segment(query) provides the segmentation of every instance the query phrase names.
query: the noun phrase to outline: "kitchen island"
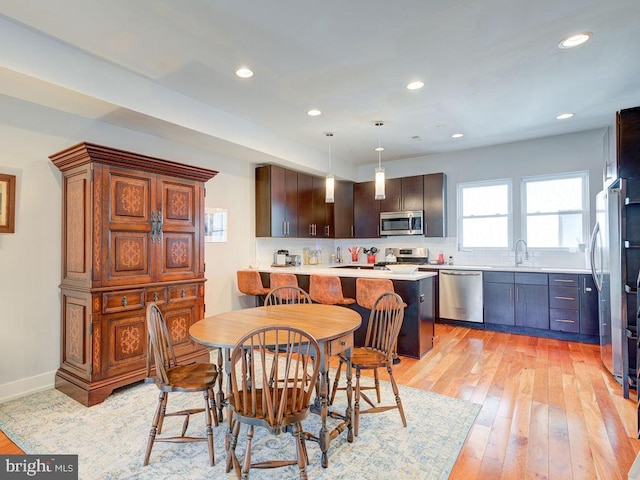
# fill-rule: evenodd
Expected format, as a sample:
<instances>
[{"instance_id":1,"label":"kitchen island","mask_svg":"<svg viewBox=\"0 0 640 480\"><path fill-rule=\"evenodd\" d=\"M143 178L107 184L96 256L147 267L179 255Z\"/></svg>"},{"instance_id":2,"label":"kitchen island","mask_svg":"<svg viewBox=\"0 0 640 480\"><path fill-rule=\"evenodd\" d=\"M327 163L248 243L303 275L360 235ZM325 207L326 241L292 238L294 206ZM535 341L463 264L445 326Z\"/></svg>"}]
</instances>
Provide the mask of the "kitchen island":
<instances>
[{"instance_id":1,"label":"kitchen island","mask_svg":"<svg viewBox=\"0 0 640 480\"><path fill-rule=\"evenodd\" d=\"M311 274L328 275L335 275L340 278L344 296L356 299L356 278L372 278L391 279L393 283L395 292L399 294L407 305L405 311L403 325L398 338L398 354L414 358L422 358L433 346L435 315L435 282L437 278L437 272L422 271L406 274L397 274L387 270L374 270L371 264L338 264L334 265L306 265L294 267L262 267L258 269L265 287L270 287L270 273L291 273L297 276L299 286L308 292L309 287L309 278ZM364 344L370 311L355 304L344 308L351 308L360 313L363 322L361 326L355 333L355 340L356 346Z\"/></svg>"}]
</instances>

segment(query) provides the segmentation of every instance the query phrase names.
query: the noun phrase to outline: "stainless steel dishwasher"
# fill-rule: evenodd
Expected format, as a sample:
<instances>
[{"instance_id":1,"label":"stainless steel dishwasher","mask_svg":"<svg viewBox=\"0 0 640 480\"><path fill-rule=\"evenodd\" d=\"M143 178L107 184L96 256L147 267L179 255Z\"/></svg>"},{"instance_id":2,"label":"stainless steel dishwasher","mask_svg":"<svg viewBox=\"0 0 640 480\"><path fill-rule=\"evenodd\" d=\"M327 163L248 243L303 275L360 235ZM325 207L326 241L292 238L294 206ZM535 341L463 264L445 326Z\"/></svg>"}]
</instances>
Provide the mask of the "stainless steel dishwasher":
<instances>
[{"instance_id":1,"label":"stainless steel dishwasher","mask_svg":"<svg viewBox=\"0 0 640 480\"><path fill-rule=\"evenodd\" d=\"M483 322L483 292L482 271L440 270L439 275L439 314L440 318L481 323Z\"/></svg>"}]
</instances>

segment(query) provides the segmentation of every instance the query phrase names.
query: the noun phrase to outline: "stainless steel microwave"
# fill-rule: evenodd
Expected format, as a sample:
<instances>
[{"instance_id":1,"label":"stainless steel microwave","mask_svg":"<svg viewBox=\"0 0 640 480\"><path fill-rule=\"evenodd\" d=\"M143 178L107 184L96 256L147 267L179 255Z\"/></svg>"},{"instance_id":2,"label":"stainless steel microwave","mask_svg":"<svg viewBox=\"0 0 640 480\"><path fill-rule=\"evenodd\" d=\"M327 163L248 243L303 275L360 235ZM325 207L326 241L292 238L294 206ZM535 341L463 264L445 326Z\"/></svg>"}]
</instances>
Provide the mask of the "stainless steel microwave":
<instances>
[{"instance_id":1,"label":"stainless steel microwave","mask_svg":"<svg viewBox=\"0 0 640 480\"><path fill-rule=\"evenodd\" d=\"M424 235L424 216L423 211L418 211L384 212L380 213L380 236L403 235Z\"/></svg>"}]
</instances>

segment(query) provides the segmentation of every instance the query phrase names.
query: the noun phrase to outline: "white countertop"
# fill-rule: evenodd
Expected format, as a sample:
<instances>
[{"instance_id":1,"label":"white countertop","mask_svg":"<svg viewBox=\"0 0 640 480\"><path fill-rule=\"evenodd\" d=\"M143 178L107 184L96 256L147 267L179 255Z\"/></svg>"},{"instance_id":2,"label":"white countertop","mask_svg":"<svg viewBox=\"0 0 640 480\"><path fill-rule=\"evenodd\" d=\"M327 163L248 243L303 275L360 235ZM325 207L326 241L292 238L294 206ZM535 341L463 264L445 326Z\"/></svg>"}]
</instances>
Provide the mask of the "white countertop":
<instances>
[{"instance_id":1,"label":"white countertop","mask_svg":"<svg viewBox=\"0 0 640 480\"><path fill-rule=\"evenodd\" d=\"M361 264L343 263L344 264L323 265L304 265L297 267L276 267L270 266L264 267L260 267L256 270L263 272L290 273L304 275L318 274L333 275L337 275L341 277L382 278L388 278L394 280L405 280L414 281L426 278L437 276L438 272L428 271L418 271L408 274L404 274L394 273L389 270L372 270L372 264L363 263ZM368 268L357 268L359 267L370 267Z\"/></svg>"},{"instance_id":2,"label":"white countertop","mask_svg":"<svg viewBox=\"0 0 640 480\"><path fill-rule=\"evenodd\" d=\"M304 265L297 267L277 267L269 266L257 268L262 272L285 272L304 275L319 274L335 275L347 277L388 278L400 280L418 280L437 275L436 271L419 271L409 274L397 274L387 270L373 270L371 263L343 263L340 264ZM586 268L522 266L505 265L430 265L420 265L420 268L427 268L433 270L507 271L508 272L541 273L591 274L591 270Z\"/></svg>"}]
</instances>

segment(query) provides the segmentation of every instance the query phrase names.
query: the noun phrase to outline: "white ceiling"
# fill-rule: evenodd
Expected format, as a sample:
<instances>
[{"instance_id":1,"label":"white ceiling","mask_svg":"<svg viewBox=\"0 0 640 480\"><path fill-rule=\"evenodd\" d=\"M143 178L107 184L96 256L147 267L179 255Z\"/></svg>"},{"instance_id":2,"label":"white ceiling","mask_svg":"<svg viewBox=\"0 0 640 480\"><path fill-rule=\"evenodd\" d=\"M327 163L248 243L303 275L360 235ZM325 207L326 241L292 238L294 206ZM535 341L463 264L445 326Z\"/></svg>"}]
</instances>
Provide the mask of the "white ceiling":
<instances>
[{"instance_id":1,"label":"white ceiling","mask_svg":"<svg viewBox=\"0 0 640 480\"><path fill-rule=\"evenodd\" d=\"M92 119L97 119L256 161L269 160L325 169L329 144L324 132L335 132L330 145L335 162L357 165L377 162L378 135L385 149L381 157L386 161L610 126L616 110L640 105L640 0L326 0L319 2L296 0L182 0L0 0L0 94ZM583 30L594 33L589 43L569 51L556 48L563 37ZM233 72L242 65L256 72L252 79L238 79ZM416 78L425 82L424 89L409 92L404 85ZM575 112L573 119L558 122L554 117L562 112ZM320 117L310 117L305 114L312 106L323 111ZM462 139L450 138L456 131L465 133ZM380 129L373 125L378 119L385 123Z\"/></svg>"}]
</instances>

